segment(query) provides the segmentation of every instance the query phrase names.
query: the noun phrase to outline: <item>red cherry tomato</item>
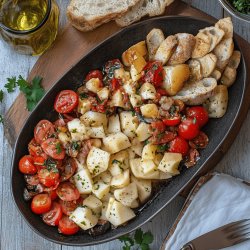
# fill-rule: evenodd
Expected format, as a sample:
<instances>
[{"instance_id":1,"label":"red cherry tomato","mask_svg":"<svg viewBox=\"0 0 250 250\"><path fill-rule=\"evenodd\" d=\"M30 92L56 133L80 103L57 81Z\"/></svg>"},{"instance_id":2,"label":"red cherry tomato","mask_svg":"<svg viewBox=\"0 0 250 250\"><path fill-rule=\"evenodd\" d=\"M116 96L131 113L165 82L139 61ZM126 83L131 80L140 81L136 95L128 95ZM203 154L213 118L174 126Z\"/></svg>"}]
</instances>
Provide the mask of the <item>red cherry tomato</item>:
<instances>
[{"instance_id":1,"label":"red cherry tomato","mask_svg":"<svg viewBox=\"0 0 250 250\"><path fill-rule=\"evenodd\" d=\"M72 177L75 172L77 168L77 165L74 159L72 158L68 158L64 161L63 162L61 167L59 167L60 175L61 176L60 179L61 182L65 181Z\"/></svg>"},{"instance_id":2,"label":"red cherry tomato","mask_svg":"<svg viewBox=\"0 0 250 250\"><path fill-rule=\"evenodd\" d=\"M60 160L64 159L65 155L65 150L62 146L59 140L54 138L50 138L46 140L40 145L45 153L54 159Z\"/></svg>"},{"instance_id":3,"label":"red cherry tomato","mask_svg":"<svg viewBox=\"0 0 250 250\"><path fill-rule=\"evenodd\" d=\"M180 153L184 156L186 156L189 150L189 146L187 141L184 139L178 136L176 138L169 143L169 147L168 151L174 153Z\"/></svg>"},{"instance_id":4,"label":"red cherry tomato","mask_svg":"<svg viewBox=\"0 0 250 250\"><path fill-rule=\"evenodd\" d=\"M181 119L180 115L175 115L175 116L164 119L163 120L164 124L167 126L174 126L178 125L181 121Z\"/></svg>"},{"instance_id":5,"label":"red cherry tomato","mask_svg":"<svg viewBox=\"0 0 250 250\"><path fill-rule=\"evenodd\" d=\"M49 170L45 168L44 169L40 169L38 172L38 176L40 183L42 183L44 186L49 187L55 186L59 181L60 176L58 170L56 168L54 169Z\"/></svg>"},{"instance_id":6,"label":"red cherry tomato","mask_svg":"<svg viewBox=\"0 0 250 250\"><path fill-rule=\"evenodd\" d=\"M33 156L27 155L26 155L22 157L19 162L19 168L20 172L22 172L24 174L35 174L37 172L37 168L34 165L34 161L32 157Z\"/></svg>"},{"instance_id":7,"label":"red cherry tomato","mask_svg":"<svg viewBox=\"0 0 250 250\"><path fill-rule=\"evenodd\" d=\"M193 106L195 107L191 107L187 109L187 117L194 118L195 118L200 128L204 126L208 121L209 120L208 113L206 109L200 106Z\"/></svg>"},{"instance_id":8,"label":"red cherry tomato","mask_svg":"<svg viewBox=\"0 0 250 250\"><path fill-rule=\"evenodd\" d=\"M71 235L76 234L79 230L78 224L77 226L69 217L64 215L59 222L58 228L59 232L60 233L61 233L65 235Z\"/></svg>"},{"instance_id":9,"label":"red cherry tomato","mask_svg":"<svg viewBox=\"0 0 250 250\"><path fill-rule=\"evenodd\" d=\"M155 121L156 122L152 122L150 125L150 131L154 136L164 132L166 128L166 125L161 121Z\"/></svg>"},{"instance_id":10,"label":"red cherry tomato","mask_svg":"<svg viewBox=\"0 0 250 250\"><path fill-rule=\"evenodd\" d=\"M40 156L35 156L34 159L34 164L37 168L39 170L46 167L44 165L46 160L44 157Z\"/></svg>"},{"instance_id":11,"label":"red cherry tomato","mask_svg":"<svg viewBox=\"0 0 250 250\"><path fill-rule=\"evenodd\" d=\"M54 125L49 121L47 120L41 120L36 126L34 130L34 137L37 143L40 144L45 140L51 136L51 135L55 133Z\"/></svg>"},{"instance_id":12,"label":"red cherry tomato","mask_svg":"<svg viewBox=\"0 0 250 250\"><path fill-rule=\"evenodd\" d=\"M68 182L62 182L58 187L56 191L57 191L57 194L61 200L66 201L71 201L79 199L80 195L80 194L77 188L72 183Z\"/></svg>"},{"instance_id":13,"label":"red cherry tomato","mask_svg":"<svg viewBox=\"0 0 250 250\"><path fill-rule=\"evenodd\" d=\"M165 89L161 88L157 88L156 91L160 96L167 96L168 94L168 93Z\"/></svg>"},{"instance_id":14,"label":"red cherry tomato","mask_svg":"<svg viewBox=\"0 0 250 250\"><path fill-rule=\"evenodd\" d=\"M34 197L31 203L31 208L34 213L38 214L42 214L48 212L50 210L52 201L51 200L50 196L47 194L39 194L35 196Z\"/></svg>"},{"instance_id":15,"label":"red cherry tomato","mask_svg":"<svg viewBox=\"0 0 250 250\"><path fill-rule=\"evenodd\" d=\"M115 78L112 78L111 82L112 86L112 91L114 91L118 90L121 86L119 80Z\"/></svg>"},{"instance_id":16,"label":"red cherry tomato","mask_svg":"<svg viewBox=\"0 0 250 250\"><path fill-rule=\"evenodd\" d=\"M98 78L101 82L103 79L103 75L101 71L99 70L93 70L89 72L86 77L85 80L88 81L93 78Z\"/></svg>"},{"instance_id":17,"label":"red cherry tomato","mask_svg":"<svg viewBox=\"0 0 250 250\"><path fill-rule=\"evenodd\" d=\"M199 133L199 126L195 118L188 118L184 120L183 120L179 126L178 131L178 135L187 140L191 140L196 137Z\"/></svg>"},{"instance_id":18,"label":"red cherry tomato","mask_svg":"<svg viewBox=\"0 0 250 250\"><path fill-rule=\"evenodd\" d=\"M144 82L148 82L152 84L156 87L161 87L163 82L164 76L164 72L163 67L161 62L156 61L152 61L147 63L143 70L144 75L142 77L140 81Z\"/></svg>"},{"instance_id":19,"label":"red cherry tomato","mask_svg":"<svg viewBox=\"0 0 250 250\"><path fill-rule=\"evenodd\" d=\"M49 197L50 195L51 200L55 200L58 196L57 195L56 190L50 190L52 191L48 191Z\"/></svg>"},{"instance_id":20,"label":"red cherry tomato","mask_svg":"<svg viewBox=\"0 0 250 250\"><path fill-rule=\"evenodd\" d=\"M62 113L62 114L66 113L70 113L71 112L75 109L78 104L78 96L74 91L70 90L62 90L57 96L55 100L54 107L54 108L58 113Z\"/></svg>"},{"instance_id":21,"label":"red cherry tomato","mask_svg":"<svg viewBox=\"0 0 250 250\"><path fill-rule=\"evenodd\" d=\"M69 216L73 211L77 208L78 204L76 201L65 201L61 200L59 201L62 208L62 211L64 214Z\"/></svg>"},{"instance_id":22,"label":"red cherry tomato","mask_svg":"<svg viewBox=\"0 0 250 250\"><path fill-rule=\"evenodd\" d=\"M53 202L52 205L51 209L46 213L45 212L42 216L43 221L48 225L51 226L57 226L59 223L60 219L61 219L63 214L62 211L60 204L56 202Z\"/></svg>"},{"instance_id":23,"label":"red cherry tomato","mask_svg":"<svg viewBox=\"0 0 250 250\"><path fill-rule=\"evenodd\" d=\"M30 155L34 157L35 156L41 156L46 159L47 159L47 156L43 151L40 145L36 142L34 138L29 142L28 146L28 150Z\"/></svg>"}]
</instances>

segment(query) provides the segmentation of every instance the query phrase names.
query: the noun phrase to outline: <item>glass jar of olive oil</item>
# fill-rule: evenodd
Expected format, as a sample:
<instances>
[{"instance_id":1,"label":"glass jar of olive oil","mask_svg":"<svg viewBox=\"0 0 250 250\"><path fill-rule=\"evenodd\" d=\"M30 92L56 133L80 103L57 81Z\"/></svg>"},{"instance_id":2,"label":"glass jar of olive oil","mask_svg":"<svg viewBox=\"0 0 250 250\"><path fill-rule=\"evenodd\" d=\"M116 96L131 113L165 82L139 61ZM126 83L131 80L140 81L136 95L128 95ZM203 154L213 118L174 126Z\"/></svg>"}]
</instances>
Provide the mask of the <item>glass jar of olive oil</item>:
<instances>
[{"instance_id":1,"label":"glass jar of olive oil","mask_svg":"<svg viewBox=\"0 0 250 250\"><path fill-rule=\"evenodd\" d=\"M53 0L0 0L0 25L2 38L18 52L24 54L35 55L39 55L49 48L55 39L58 31L59 9L57 3Z\"/></svg>"}]
</instances>

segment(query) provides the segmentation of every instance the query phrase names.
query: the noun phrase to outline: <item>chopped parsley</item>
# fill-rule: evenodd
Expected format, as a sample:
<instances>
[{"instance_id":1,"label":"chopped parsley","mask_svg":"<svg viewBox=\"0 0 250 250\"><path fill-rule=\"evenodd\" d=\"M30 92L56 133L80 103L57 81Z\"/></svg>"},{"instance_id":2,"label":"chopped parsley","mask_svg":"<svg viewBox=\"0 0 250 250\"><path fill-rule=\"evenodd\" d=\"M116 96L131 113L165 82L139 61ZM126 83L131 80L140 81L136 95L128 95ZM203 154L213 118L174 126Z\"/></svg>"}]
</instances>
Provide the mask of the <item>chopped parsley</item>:
<instances>
[{"instance_id":1,"label":"chopped parsley","mask_svg":"<svg viewBox=\"0 0 250 250\"><path fill-rule=\"evenodd\" d=\"M76 129L72 129L71 133L77 133L77 129L75 128Z\"/></svg>"},{"instance_id":2,"label":"chopped parsley","mask_svg":"<svg viewBox=\"0 0 250 250\"><path fill-rule=\"evenodd\" d=\"M50 171L54 172L58 172L57 166L57 162L54 160L50 158L49 158L45 160L44 165L45 167L46 165L47 170Z\"/></svg>"},{"instance_id":3,"label":"chopped parsley","mask_svg":"<svg viewBox=\"0 0 250 250\"><path fill-rule=\"evenodd\" d=\"M62 148L60 143L56 143L55 148L56 146L56 153L59 154L62 152Z\"/></svg>"},{"instance_id":4,"label":"chopped parsley","mask_svg":"<svg viewBox=\"0 0 250 250\"><path fill-rule=\"evenodd\" d=\"M0 102L2 103L3 100L4 94L3 90L0 90Z\"/></svg>"},{"instance_id":5,"label":"chopped parsley","mask_svg":"<svg viewBox=\"0 0 250 250\"><path fill-rule=\"evenodd\" d=\"M79 93L80 99L85 99L89 97L90 96L86 93L80 93L80 95Z\"/></svg>"},{"instance_id":6,"label":"chopped parsley","mask_svg":"<svg viewBox=\"0 0 250 250\"><path fill-rule=\"evenodd\" d=\"M167 144L161 144L163 145L158 145L157 150L159 152L165 152L169 147L169 145Z\"/></svg>"},{"instance_id":7,"label":"chopped parsley","mask_svg":"<svg viewBox=\"0 0 250 250\"><path fill-rule=\"evenodd\" d=\"M71 145L71 148L76 151L79 151L81 146L79 143L80 142L73 141Z\"/></svg>"}]
</instances>

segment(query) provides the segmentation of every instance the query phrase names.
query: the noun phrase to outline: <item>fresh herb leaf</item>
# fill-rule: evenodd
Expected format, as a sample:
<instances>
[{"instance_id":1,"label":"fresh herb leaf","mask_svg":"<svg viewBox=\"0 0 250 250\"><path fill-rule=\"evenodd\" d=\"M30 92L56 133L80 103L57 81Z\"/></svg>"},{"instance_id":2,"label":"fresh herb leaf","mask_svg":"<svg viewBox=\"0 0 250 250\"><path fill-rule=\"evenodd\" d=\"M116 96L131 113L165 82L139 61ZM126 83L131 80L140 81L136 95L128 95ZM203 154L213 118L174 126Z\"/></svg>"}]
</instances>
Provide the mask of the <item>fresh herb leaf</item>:
<instances>
[{"instance_id":1,"label":"fresh herb leaf","mask_svg":"<svg viewBox=\"0 0 250 250\"><path fill-rule=\"evenodd\" d=\"M128 235L123 235L125 236L121 236L119 239L120 241L126 244L129 243L131 247L132 246L134 245L134 240Z\"/></svg>"},{"instance_id":2,"label":"fresh herb leaf","mask_svg":"<svg viewBox=\"0 0 250 250\"><path fill-rule=\"evenodd\" d=\"M62 152L62 148L60 143L56 143L55 148L56 146L56 153L59 154Z\"/></svg>"},{"instance_id":3,"label":"fresh herb leaf","mask_svg":"<svg viewBox=\"0 0 250 250\"><path fill-rule=\"evenodd\" d=\"M163 145L158 145L157 150L159 152L165 152L169 147L169 145L167 144L161 144Z\"/></svg>"},{"instance_id":4,"label":"fresh herb leaf","mask_svg":"<svg viewBox=\"0 0 250 250\"><path fill-rule=\"evenodd\" d=\"M232 4L236 9L238 11L245 14L250 14L250 4L249 0L230 0L230 1Z\"/></svg>"},{"instance_id":5,"label":"fresh herb leaf","mask_svg":"<svg viewBox=\"0 0 250 250\"><path fill-rule=\"evenodd\" d=\"M49 158L45 160L44 164L49 171L51 171L51 170L56 168L57 165L56 161L52 160L54 159Z\"/></svg>"},{"instance_id":6,"label":"fresh herb leaf","mask_svg":"<svg viewBox=\"0 0 250 250\"><path fill-rule=\"evenodd\" d=\"M142 243L147 244L151 244L153 241L153 236L151 232L147 232L143 234L143 238Z\"/></svg>"},{"instance_id":7,"label":"fresh herb leaf","mask_svg":"<svg viewBox=\"0 0 250 250\"><path fill-rule=\"evenodd\" d=\"M2 103L3 100L4 94L3 90L0 90L0 102Z\"/></svg>"},{"instance_id":8,"label":"fresh herb leaf","mask_svg":"<svg viewBox=\"0 0 250 250\"><path fill-rule=\"evenodd\" d=\"M13 77L11 78L7 78L7 82L4 86L7 90L8 94L9 93L15 92L14 91L17 85L16 78L17 77Z\"/></svg>"},{"instance_id":9,"label":"fresh herb leaf","mask_svg":"<svg viewBox=\"0 0 250 250\"><path fill-rule=\"evenodd\" d=\"M79 143L75 141L73 141L71 145L71 148L74 150L78 151L80 148L81 147Z\"/></svg>"},{"instance_id":10,"label":"fresh herb leaf","mask_svg":"<svg viewBox=\"0 0 250 250\"><path fill-rule=\"evenodd\" d=\"M17 85L18 85L21 92L23 92L26 98L27 109L30 111L32 111L43 96L45 92L41 85L42 78L39 76L34 77L30 85L22 76L19 76L18 80L17 81Z\"/></svg>"},{"instance_id":11,"label":"fresh herb leaf","mask_svg":"<svg viewBox=\"0 0 250 250\"><path fill-rule=\"evenodd\" d=\"M86 93L80 93L80 95L79 93L80 99L85 99L89 97L90 96Z\"/></svg>"},{"instance_id":12,"label":"fresh herb leaf","mask_svg":"<svg viewBox=\"0 0 250 250\"><path fill-rule=\"evenodd\" d=\"M149 245L143 243L143 244L140 245L141 250L150 250L150 249Z\"/></svg>"},{"instance_id":13,"label":"fresh herb leaf","mask_svg":"<svg viewBox=\"0 0 250 250\"><path fill-rule=\"evenodd\" d=\"M141 229L137 229L134 236L135 242L140 245L142 243L143 237L143 231Z\"/></svg>"},{"instance_id":14,"label":"fresh herb leaf","mask_svg":"<svg viewBox=\"0 0 250 250\"><path fill-rule=\"evenodd\" d=\"M1 114L0 117L0 123L3 123L3 118Z\"/></svg>"}]
</instances>

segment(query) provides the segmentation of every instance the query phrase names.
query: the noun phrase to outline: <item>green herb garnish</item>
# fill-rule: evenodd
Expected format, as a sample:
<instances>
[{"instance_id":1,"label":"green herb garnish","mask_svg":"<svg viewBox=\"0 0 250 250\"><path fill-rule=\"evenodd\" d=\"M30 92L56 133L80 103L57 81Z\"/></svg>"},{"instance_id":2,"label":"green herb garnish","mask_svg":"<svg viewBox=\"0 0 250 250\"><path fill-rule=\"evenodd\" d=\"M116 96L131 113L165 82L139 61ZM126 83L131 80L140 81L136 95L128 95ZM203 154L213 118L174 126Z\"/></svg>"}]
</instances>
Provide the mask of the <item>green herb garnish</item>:
<instances>
[{"instance_id":1,"label":"green herb garnish","mask_svg":"<svg viewBox=\"0 0 250 250\"><path fill-rule=\"evenodd\" d=\"M45 160L44 164L49 171L50 171L56 168L57 164L56 161L52 160L54 159L49 158Z\"/></svg>"},{"instance_id":2,"label":"green herb garnish","mask_svg":"<svg viewBox=\"0 0 250 250\"><path fill-rule=\"evenodd\" d=\"M141 229L137 229L134 235L131 235L131 234L120 237L119 239L124 245L122 249L125 250L131 250L131 247L135 245L138 248L136 249L146 250L150 250L150 246L149 246L153 241L153 236L151 232L148 232L144 233Z\"/></svg>"},{"instance_id":3,"label":"green herb garnish","mask_svg":"<svg viewBox=\"0 0 250 250\"><path fill-rule=\"evenodd\" d=\"M74 150L78 151L79 150L81 146L78 142L74 141L73 141L71 145L71 148Z\"/></svg>"},{"instance_id":4,"label":"green herb garnish","mask_svg":"<svg viewBox=\"0 0 250 250\"><path fill-rule=\"evenodd\" d=\"M3 100L4 94L3 90L0 90L0 102L2 103Z\"/></svg>"},{"instance_id":5,"label":"green herb garnish","mask_svg":"<svg viewBox=\"0 0 250 250\"><path fill-rule=\"evenodd\" d=\"M62 152L62 148L60 143L56 143L55 148L56 146L56 153L59 154Z\"/></svg>"},{"instance_id":6,"label":"green herb garnish","mask_svg":"<svg viewBox=\"0 0 250 250\"><path fill-rule=\"evenodd\" d=\"M167 144L161 144L163 145L158 145L157 150L159 152L165 152L169 147L169 145Z\"/></svg>"},{"instance_id":7,"label":"green herb garnish","mask_svg":"<svg viewBox=\"0 0 250 250\"><path fill-rule=\"evenodd\" d=\"M7 78L7 82L4 86L7 90L8 93L10 93L14 92L17 85L16 77L11 77L13 78Z\"/></svg>"},{"instance_id":8,"label":"green herb garnish","mask_svg":"<svg viewBox=\"0 0 250 250\"><path fill-rule=\"evenodd\" d=\"M85 99L89 97L90 96L86 93L80 93L80 95L79 93L80 99Z\"/></svg>"},{"instance_id":9,"label":"green herb garnish","mask_svg":"<svg viewBox=\"0 0 250 250\"><path fill-rule=\"evenodd\" d=\"M236 10L244 14L250 14L250 4L249 0L230 0L231 4L232 2L233 8L234 6Z\"/></svg>"}]
</instances>

